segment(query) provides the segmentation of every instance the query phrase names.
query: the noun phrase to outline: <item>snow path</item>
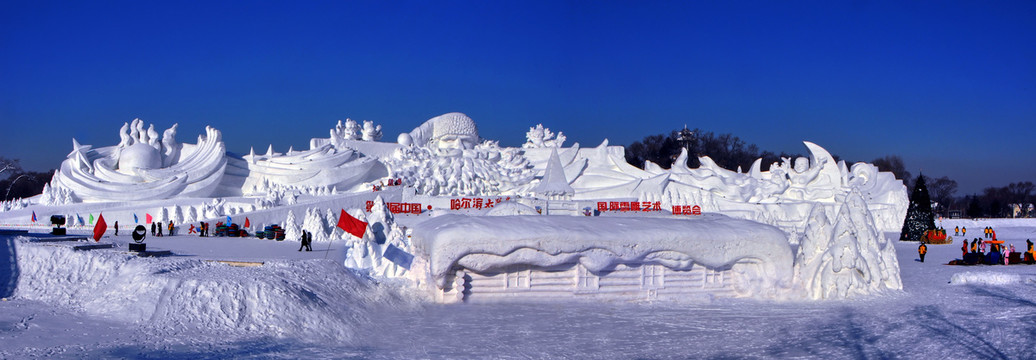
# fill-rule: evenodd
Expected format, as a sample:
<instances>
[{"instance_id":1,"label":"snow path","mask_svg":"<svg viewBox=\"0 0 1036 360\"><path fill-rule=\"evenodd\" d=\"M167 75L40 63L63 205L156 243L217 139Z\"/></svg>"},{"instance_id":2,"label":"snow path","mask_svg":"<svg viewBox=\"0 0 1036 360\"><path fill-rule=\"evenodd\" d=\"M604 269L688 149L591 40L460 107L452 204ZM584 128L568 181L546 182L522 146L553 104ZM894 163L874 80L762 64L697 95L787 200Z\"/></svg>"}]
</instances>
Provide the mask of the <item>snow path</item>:
<instances>
[{"instance_id":1,"label":"snow path","mask_svg":"<svg viewBox=\"0 0 1036 360\"><path fill-rule=\"evenodd\" d=\"M339 304L367 320L353 322L353 339L314 341L309 334L290 334L280 337L259 332L246 334L214 334L174 328L157 328L105 319L39 301L17 299L0 303L0 359L47 355L59 358L206 358L245 357L282 358L363 358L386 359L411 358L546 358L853 358L1033 358L1036 347L1036 284L950 284L956 274L971 272L1023 277L1036 276L1036 266L948 266L943 264L960 256L959 241L949 245L930 245L925 264L917 260L916 243L894 241L905 285L902 294L854 301L803 302L729 301L696 304L646 303L574 303L474 305L469 304L412 306L401 299L389 299L372 305ZM1014 223L992 223L1000 237L1023 248L1026 238L1036 239L1036 222ZM283 243L280 253L304 256L290 248L297 244ZM283 266L292 267L313 261L288 259ZM968 225L971 234L985 225ZM953 223L943 222L952 231ZM318 275L313 283L325 278Z\"/></svg>"}]
</instances>

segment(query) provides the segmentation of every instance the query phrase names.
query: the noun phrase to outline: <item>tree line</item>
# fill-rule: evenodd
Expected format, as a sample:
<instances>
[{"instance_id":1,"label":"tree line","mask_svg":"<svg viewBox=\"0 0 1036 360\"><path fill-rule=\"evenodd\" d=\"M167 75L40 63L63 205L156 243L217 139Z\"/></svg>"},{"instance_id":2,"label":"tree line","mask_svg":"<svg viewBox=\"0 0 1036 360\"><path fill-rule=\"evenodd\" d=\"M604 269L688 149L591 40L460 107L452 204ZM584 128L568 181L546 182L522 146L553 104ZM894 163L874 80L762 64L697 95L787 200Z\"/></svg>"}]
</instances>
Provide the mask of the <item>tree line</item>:
<instances>
[{"instance_id":1,"label":"tree line","mask_svg":"<svg viewBox=\"0 0 1036 360\"><path fill-rule=\"evenodd\" d=\"M756 159L762 158L762 170L767 171L770 165L784 158L795 158L803 155L764 151L732 134L717 134L699 129L689 130L685 128L664 134L650 135L626 147L626 161L642 169L648 160L664 168L670 168L684 147L688 149L687 167L694 168L700 166L699 156L710 156L718 165L731 170L739 168L746 172ZM1002 187L988 187L978 194L956 196L958 183L945 175L937 178L919 174L925 178L935 213L940 216L948 217L952 212L964 217L1011 217L1017 214L1011 204L1023 204L1022 215L1032 217L1036 214L1026 212L1024 206L1036 203L1036 186L1031 182L1012 183ZM890 172L907 186L908 194L912 193L916 180L907 169L901 157L897 155L889 155L869 161L883 171ZM841 158L832 153L836 162ZM846 160L847 165L855 162Z\"/></svg>"}]
</instances>

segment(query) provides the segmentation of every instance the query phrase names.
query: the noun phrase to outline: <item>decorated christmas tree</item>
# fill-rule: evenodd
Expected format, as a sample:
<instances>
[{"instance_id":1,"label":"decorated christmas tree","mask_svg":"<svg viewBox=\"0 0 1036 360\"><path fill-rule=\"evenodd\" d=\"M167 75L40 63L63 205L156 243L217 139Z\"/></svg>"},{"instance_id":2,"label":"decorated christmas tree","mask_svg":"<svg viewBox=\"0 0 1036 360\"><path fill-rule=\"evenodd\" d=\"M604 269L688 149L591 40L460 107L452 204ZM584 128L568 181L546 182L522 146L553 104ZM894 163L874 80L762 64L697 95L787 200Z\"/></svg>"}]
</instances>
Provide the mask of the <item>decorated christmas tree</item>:
<instances>
[{"instance_id":1,"label":"decorated christmas tree","mask_svg":"<svg viewBox=\"0 0 1036 360\"><path fill-rule=\"evenodd\" d=\"M913 192L910 198L910 203L906 215L901 233L900 240L914 241L918 241L924 236L926 231L936 228L934 221L934 214L932 210L930 198L923 175L918 175Z\"/></svg>"}]
</instances>

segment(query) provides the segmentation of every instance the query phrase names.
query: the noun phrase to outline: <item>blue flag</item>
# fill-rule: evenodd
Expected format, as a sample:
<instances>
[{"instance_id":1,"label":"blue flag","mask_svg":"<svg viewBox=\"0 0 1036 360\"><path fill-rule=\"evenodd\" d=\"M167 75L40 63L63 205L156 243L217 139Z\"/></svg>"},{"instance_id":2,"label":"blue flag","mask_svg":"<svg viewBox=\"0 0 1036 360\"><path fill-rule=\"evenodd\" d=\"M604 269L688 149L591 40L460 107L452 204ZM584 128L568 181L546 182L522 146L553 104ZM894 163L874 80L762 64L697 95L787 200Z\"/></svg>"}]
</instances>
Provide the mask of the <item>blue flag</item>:
<instances>
[{"instance_id":1,"label":"blue flag","mask_svg":"<svg viewBox=\"0 0 1036 360\"><path fill-rule=\"evenodd\" d=\"M134 222L135 224L138 223L138 218L136 214L135 213L133 214L134 218Z\"/></svg>"},{"instance_id":2,"label":"blue flag","mask_svg":"<svg viewBox=\"0 0 1036 360\"><path fill-rule=\"evenodd\" d=\"M32 218L31 220L33 223L37 222L37 218L35 213L33 210L32 214Z\"/></svg>"},{"instance_id":3,"label":"blue flag","mask_svg":"<svg viewBox=\"0 0 1036 360\"><path fill-rule=\"evenodd\" d=\"M230 216L227 216L227 220L226 225L228 225L229 226L232 222L232 220Z\"/></svg>"}]
</instances>

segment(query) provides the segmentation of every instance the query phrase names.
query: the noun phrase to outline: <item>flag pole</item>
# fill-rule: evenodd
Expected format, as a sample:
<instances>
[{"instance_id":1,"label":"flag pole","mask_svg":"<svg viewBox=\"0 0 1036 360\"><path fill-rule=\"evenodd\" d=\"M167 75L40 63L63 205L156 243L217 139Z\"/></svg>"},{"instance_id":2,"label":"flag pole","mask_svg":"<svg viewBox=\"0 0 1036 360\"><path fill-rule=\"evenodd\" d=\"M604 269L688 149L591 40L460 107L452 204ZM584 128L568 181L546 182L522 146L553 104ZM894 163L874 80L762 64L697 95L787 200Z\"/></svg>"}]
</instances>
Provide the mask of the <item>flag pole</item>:
<instances>
[{"instance_id":1,"label":"flag pole","mask_svg":"<svg viewBox=\"0 0 1036 360\"><path fill-rule=\"evenodd\" d=\"M331 247L331 243L333 242L333 235L332 237L329 241L329 243L326 251L325 252L325 256L324 258L326 259ZM334 230L333 229L332 232L332 236L334 232Z\"/></svg>"}]
</instances>

